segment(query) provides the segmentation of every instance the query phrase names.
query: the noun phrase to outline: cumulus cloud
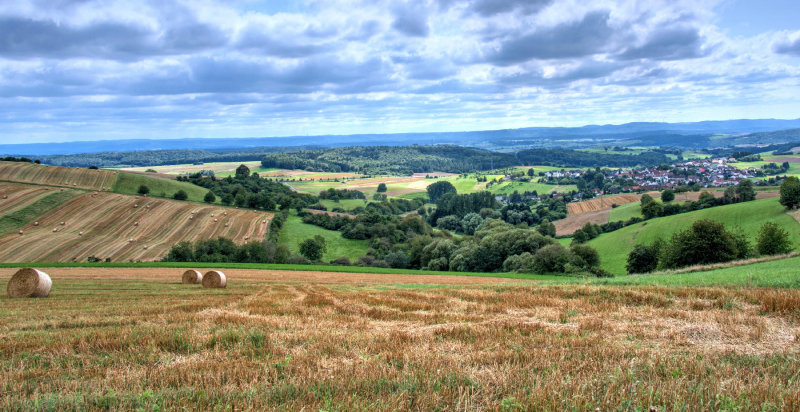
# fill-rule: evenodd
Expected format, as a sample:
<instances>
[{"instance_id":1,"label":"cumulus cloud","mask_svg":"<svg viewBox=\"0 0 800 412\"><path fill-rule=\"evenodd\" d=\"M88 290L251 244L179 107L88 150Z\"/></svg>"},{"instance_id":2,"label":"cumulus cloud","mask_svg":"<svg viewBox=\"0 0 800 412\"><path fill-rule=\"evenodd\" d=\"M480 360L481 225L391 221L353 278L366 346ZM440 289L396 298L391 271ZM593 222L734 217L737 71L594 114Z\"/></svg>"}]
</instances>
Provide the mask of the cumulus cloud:
<instances>
[{"instance_id":1,"label":"cumulus cloud","mask_svg":"<svg viewBox=\"0 0 800 412\"><path fill-rule=\"evenodd\" d=\"M798 33L769 33L751 38L727 38L725 29L716 26L714 2L609 0L588 3L575 0L314 0L258 10L258 2L158 0L17 0L0 9L0 138L10 142L23 136L63 138L115 128L135 137L295 134L298 123L310 128L302 133L335 133L483 128L528 126L537 121L593 123L657 113L706 113L695 105L717 108L740 104L736 99L746 90L749 104L785 110L794 107L800 69L788 63L791 56L800 56ZM270 118L269 133L259 128Z\"/></svg>"},{"instance_id":2,"label":"cumulus cloud","mask_svg":"<svg viewBox=\"0 0 800 412\"><path fill-rule=\"evenodd\" d=\"M533 59L550 59L583 57L604 52L608 47L614 35L614 31L609 25L609 13L605 11L594 11L587 14L579 21L562 23L551 27L536 30L532 32L509 40L503 43L497 52L489 56L489 61L502 65L506 65L524 62Z\"/></svg>"}]
</instances>

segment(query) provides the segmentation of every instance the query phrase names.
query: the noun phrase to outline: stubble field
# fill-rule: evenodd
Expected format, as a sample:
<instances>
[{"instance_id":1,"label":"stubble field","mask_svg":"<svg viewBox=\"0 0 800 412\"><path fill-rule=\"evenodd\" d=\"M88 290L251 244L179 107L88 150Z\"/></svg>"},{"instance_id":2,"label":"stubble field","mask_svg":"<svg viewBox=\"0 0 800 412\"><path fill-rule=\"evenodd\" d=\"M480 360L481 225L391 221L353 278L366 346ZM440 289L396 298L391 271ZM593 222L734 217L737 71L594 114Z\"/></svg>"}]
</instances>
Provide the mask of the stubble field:
<instances>
[{"instance_id":1,"label":"stubble field","mask_svg":"<svg viewBox=\"0 0 800 412\"><path fill-rule=\"evenodd\" d=\"M156 409L429 410L616 410L620 409L793 410L800 408L797 361L800 327L800 292L796 290L512 284L435 285L440 281L413 276L326 274L279 274L227 271L230 287L218 291L178 284L180 269L135 269L144 273L84 268L68 272L53 268L54 290L50 298L37 300L0 298L0 392L0 409ZM0 287L4 287L12 269L0 269ZM475 278L441 277L455 284Z\"/></svg>"}]
</instances>

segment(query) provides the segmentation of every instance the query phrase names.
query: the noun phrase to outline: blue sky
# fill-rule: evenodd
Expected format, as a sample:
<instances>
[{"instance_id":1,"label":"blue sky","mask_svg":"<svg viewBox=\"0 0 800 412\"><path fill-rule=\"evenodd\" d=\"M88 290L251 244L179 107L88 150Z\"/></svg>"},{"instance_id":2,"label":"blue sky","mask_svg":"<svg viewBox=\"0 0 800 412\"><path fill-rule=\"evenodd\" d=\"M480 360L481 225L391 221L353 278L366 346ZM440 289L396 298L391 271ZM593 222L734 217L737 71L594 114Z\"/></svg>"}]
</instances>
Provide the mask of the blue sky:
<instances>
[{"instance_id":1,"label":"blue sky","mask_svg":"<svg viewBox=\"0 0 800 412\"><path fill-rule=\"evenodd\" d=\"M232 137L479 130L541 126L572 126L640 121L690 121L744 118L800 118L800 14L794 0L663 0L636 1L526 0L429 0L425 1L351 0L266 1L260 0L19 0L0 4L0 142L9 143L136 138Z\"/></svg>"}]
</instances>

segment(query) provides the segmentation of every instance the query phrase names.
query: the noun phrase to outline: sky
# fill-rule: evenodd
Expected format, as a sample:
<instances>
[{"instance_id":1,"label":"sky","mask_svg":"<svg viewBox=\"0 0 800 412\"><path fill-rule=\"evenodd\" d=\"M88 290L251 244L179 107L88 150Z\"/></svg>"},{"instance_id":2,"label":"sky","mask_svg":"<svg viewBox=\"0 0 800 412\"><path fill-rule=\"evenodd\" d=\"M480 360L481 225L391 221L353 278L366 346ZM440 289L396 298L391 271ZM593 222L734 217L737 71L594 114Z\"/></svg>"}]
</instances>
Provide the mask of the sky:
<instances>
[{"instance_id":1,"label":"sky","mask_svg":"<svg viewBox=\"0 0 800 412\"><path fill-rule=\"evenodd\" d=\"M237 137L484 130L544 126L574 126L649 121L680 122L745 118L800 118L800 9L794 0L467 0L390 1L334 0L281 1L265 0L17 0L0 2L0 143L21 143L142 138Z\"/></svg>"}]
</instances>

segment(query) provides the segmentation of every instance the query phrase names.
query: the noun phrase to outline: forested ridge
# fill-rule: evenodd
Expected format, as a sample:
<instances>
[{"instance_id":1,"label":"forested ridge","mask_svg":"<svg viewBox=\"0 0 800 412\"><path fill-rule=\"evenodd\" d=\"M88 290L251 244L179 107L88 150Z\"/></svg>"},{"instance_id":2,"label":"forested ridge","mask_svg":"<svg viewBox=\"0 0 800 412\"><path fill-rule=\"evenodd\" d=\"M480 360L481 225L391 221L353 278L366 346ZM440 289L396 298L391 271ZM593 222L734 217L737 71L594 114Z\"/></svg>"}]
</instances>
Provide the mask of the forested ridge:
<instances>
[{"instance_id":1,"label":"forested ridge","mask_svg":"<svg viewBox=\"0 0 800 412\"><path fill-rule=\"evenodd\" d=\"M266 168L297 169L325 172L354 172L366 174L401 174L422 173L438 171L460 173L513 166L519 163L513 155L472 148L451 145L413 146L360 146L268 154L262 161L262 166Z\"/></svg>"}]
</instances>

